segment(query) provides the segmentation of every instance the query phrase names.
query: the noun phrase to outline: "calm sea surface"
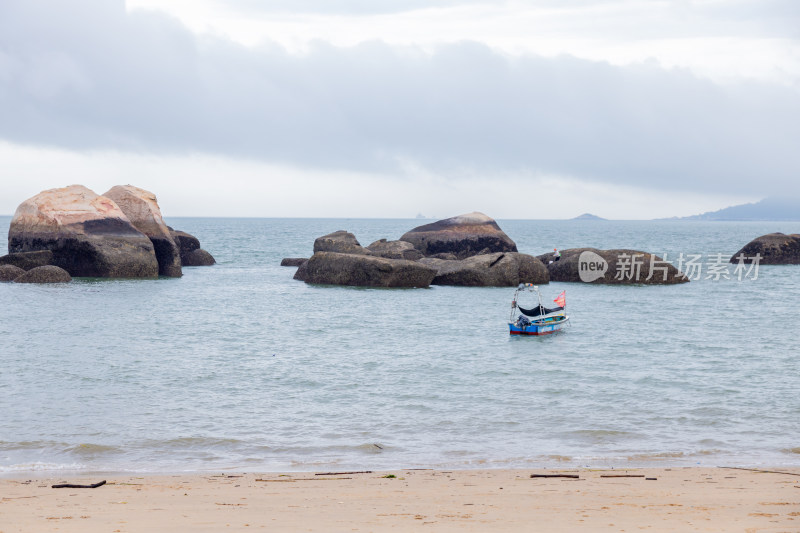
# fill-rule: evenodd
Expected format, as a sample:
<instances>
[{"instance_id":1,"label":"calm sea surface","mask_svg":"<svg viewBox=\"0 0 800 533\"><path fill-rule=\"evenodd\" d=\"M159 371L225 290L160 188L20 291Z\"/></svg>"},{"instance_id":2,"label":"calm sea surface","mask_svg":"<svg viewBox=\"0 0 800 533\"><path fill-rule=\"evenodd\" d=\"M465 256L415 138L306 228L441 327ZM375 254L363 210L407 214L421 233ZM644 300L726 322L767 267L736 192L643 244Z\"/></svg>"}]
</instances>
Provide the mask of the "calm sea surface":
<instances>
[{"instance_id":1,"label":"calm sea surface","mask_svg":"<svg viewBox=\"0 0 800 533\"><path fill-rule=\"evenodd\" d=\"M0 285L0 473L11 474L35 470L100 471L316 470L332 468L614 466L659 465L800 465L800 266L760 266L757 279L706 279L670 287L617 286L553 283L542 290L549 299L565 289L573 326L546 338L509 337L507 327L513 288L374 289L312 286L292 280L295 269L278 266L282 257L309 256L314 238L337 229L352 230L364 245L383 237L394 239L420 222L412 220L314 219L170 219L171 226L194 233L220 263L212 268L185 268L183 278L142 281L79 280L64 286ZM800 232L800 223L499 221L501 226L527 254L580 246L642 249L676 259L680 253L730 256L753 237L775 231ZM10 217L0 217L0 234L6 235Z\"/></svg>"}]
</instances>

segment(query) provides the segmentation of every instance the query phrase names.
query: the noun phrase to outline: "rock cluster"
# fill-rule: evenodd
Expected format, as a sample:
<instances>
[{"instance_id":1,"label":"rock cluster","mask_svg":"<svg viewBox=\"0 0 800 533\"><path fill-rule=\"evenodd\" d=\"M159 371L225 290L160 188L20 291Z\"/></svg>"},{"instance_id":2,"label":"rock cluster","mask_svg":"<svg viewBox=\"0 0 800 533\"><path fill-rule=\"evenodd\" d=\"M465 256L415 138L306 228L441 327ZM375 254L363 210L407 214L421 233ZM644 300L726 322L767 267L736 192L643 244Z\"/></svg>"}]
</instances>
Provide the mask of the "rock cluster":
<instances>
[{"instance_id":1,"label":"rock cluster","mask_svg":"<svg viewBox=\"0 0 800 533\"><path fill-rule=\"evenodd\" d=\"M152 193L129 185L114 187L102 196L81 185L74 185L63 188L47 190L23 202L17 209L9 227L8 242L9 254L0 258L0 265L13 265L27 271L46 266L58 267L71 277L131 278L154 278L160 275L174 277L182 276L181 267L190 265L181 258L183 249L175 240L171 231L164 223L155 197ZM49 268L29 277L35 279L69 281L62 275L57 275L55 270ZM213 260L207 252L200 250L198 243L188 256L201 251L204 256L196 264L213 264ZM195 238L185 234L196 242Z\"/></svg>"},{"instance_id":2,"label":"rock cluster","mask_svg":"<svg viewBox=\"0 0 800 533\"><path fill-rule=\"evenodd\" d=\"M379 240L364 248L352 233L341 230L316 239L312 259L288 258L280 263L285 266L299 266L294 279L321 284L419 287L428 285L481 286L515 286L521 283L545 284L551 281L608 284L654 285L684 283L690 280L673 265L650 253L636 250L580 248L562 251L557 262L551 253L536 257L518 252L516 244L507 236L493 219L481 213L470 213L424 225L407 232L397 241ZM582 274L581 262L585 256L591 259L593 270Z\"/></svg>"},{"instance_id":3,"label":"rock cluster","mask_svg":"<svg viewBox=\"0 0 800 533\"><path fill-rule=\"evenodd\" d=\"M752 263L758 254L760 264L785 265L800 265L800 234L771 233L757 238L751 241L729 259L731 263L740 263L740 257L743 263Z\"/></svg>"},{"instance_id":4,"label":"rock cluster","mask_svg":"<svg viewBox=\"0 0 800 533\"><path fill-rule=\"evenodd\" d=\"M342 230L317 238L314 244L314 254L310 259L286 258L280 264L299 266L294 278L308 283L384 287L426 287L430 285L493 286L513 286L524 282L541 284L549 281L547 270L539 260L531 256L517 253L515 243L502 231L494 220L480 213L472 213L415 228L396 241L379 240L364 248L352 233Z\"/></svg>"}]
</instances>

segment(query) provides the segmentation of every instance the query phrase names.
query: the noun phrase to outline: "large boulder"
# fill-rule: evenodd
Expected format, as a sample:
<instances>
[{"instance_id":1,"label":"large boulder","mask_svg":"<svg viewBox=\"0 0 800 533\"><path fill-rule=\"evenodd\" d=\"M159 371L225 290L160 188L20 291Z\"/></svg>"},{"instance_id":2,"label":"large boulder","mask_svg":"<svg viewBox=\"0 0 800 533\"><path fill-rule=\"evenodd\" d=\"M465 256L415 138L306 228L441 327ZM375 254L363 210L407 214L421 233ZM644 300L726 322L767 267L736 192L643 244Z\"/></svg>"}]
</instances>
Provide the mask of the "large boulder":
<instances>
[{"instance_id":1,"label":"large boulder","mask_svg":"<svg viewBox=\"0 0 800 533\"><path fill-rule=\"evenodd\" d=\"M14 280L22 275L27 271L17 266L10 264L0 264L0 282L9 282Z\"/></svg>"},{"instance_id":2,"label":"large boulder","mask_svg":"<svg viewBox=\"0 0 800 533\"><path fill-rule=\"evenodd\" d=\"M332 252L350 254L371 255L370 251L360 245L354 234L348 232L344 230L340 230L330 234L317 238L314 243L313 249L314 253L321 252Z\"/></svg>"},{"instance_id":3,"label":"large boulder","mask_svg":"<svg viewBox=\"0 0 800 533\"><path fill-rule=\"evenodd\" d=\"M29 270L33 268L50 264L53 259L53 253L49 250L41 250L41 251L13 253L0 257L0 265L13 265L25 270Z\"/></svg>"},{"instance_id":4,"label":"large boulder","mask_svg":"<svg viewBox=\"0 0 800 533\"><path fill-rule=\"evenodd\" d=\"M433 258L423 258L418 262L437 269L437 274L431 284L438 285L477 286L516 286L521 283L545 284L549 282L549 275L547 269L540 260L530 255L513 252L485 254L470 257L460 260L449 260Z\"/></svg>"},{"instance_id":5,"label":"large boulder","mask_svg":"<svg viewBox=\"0 0 800 533\"><path fill-rule=\"evenodd\" d=\"M475 212L454 217L417 227L404 234L400 240L409 242L425 256L430 256L443 253L453 253L459 260L475 255L499 252L517 252L517 245L500 228L496 222L485 214Z\"/></svg>"},{"instance_id":6,"label":"large boulder","mask_svg":"<svg viewBox=\"0 0 800 533\"><path fill-rule=\"evenodd\" d=\"M73 280L67 271L59 267L51 265L47 265L34 268L13 279L15 283L67 283Z\"/></svg>"},{"instance_id":7,"label":"large boulder","mask_svg":"<svg viewBox=\"0 0 800 533\"><path fill-rule=\"evenodd\" d=\"M388 241L384 238L374 242L367 247L368 251L377 256L393 259L404 259L414 261L421 259L424 255L409 242L400 240L394 241Z\"/></svg>"},{"instance_id":8,"label":"large boulder","mask_svg":"<svg viewBox=\"0 0 800 533\"><path fill-rule=\"evenodd\" d=\"M217 263L210 253L200 247L199 239L192 235L182 231L175 230L168 228L173 239L178 247L182 266L210 266Z\"/></svg>"},{"instance_id":9,"label":"large boulder","mask_svg":"<svg viewBox=\"0 0 800 533\"><path fill-rule=\"evenodd\" d=\"M800 234L771 233L757 238L751 241L729 259L731 263L740 263L740 256L743 263L752 263L757 255L760 255L759 264L792 265L800 264Z\"/></svg>"},{"instance_id":10,"label":"large boulder","mask_svg":"<svg viewBox=\"0 0 800 533\"><path fill-rule=\"evenodd\" d=\"M129 185L117 185L102 195L114 201L137 229L149 237L153 245L159 268L159 275L179 278L182 274L180 252L171 235L168 227L164 222L155 194L140 188Z\"/></svg>"},{"instance_id":11,"label":"large boulder","mask_svg":"<svg viewBox=\"0 0 800 533\"><path fill-rule=\"evenodd\" d=\"M294 277L307 283L358 286L387 287L428 287L436 274L436 269L414 262L398 259L390 259L355 253L351 254L322 251L314 254L307 262L300 266Z\"/></svg>"},{"instance_id":12,"label":"large boulder","mask_svg":"<svg viewBox=\"0 0 800 533\"><path fill-rule=\"evenodd\" d=\"M182 256L181 259L183 266L191 267L192 266L213 266L216 262L212 255L204 249L196 249Z\"/></svg>"},{"instance_id":13,"label":"large boulder","mask_svg":"<svg viewBox=\"0 0 800 533\"><path fill-rule=\"evenodd\" d=\"M661 258L650 253L634 250L623 249L601 250L592 248L562 249L560 261L553 261L553 255L549 253L537 256L547 267L551 281L562 282L582 282L602 284L636 284L659 285L683 283L691 281L681 271Z\"/></svg>"},{"instance_id":14,"label":"large boulder","mask_svg":"<svg viewBox=\"0 0 800 533\"><path fill-rule=\"evenodd\" d=\"M152 242L149 238L133 226L127 217L113 200L97 194L82 185L73 185L68 187L44 191L22 203L17 209L9 227L9 254L47 250L52 252L51 264L63 268L72 276L119 278L154 278L158 276L159 268Z\"/></svg>"}]
</instances>

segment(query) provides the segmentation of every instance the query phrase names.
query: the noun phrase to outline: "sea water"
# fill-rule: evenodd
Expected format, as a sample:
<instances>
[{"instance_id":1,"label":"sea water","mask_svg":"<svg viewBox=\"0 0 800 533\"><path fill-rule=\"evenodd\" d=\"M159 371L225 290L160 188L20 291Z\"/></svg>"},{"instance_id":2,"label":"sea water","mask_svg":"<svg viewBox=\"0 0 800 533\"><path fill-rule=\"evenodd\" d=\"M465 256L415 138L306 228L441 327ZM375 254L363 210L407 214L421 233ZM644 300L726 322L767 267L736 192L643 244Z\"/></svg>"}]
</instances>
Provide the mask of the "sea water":
<instances>
[{"instance_id":1,"label":"sea water","mask_svg":"<svg viewBox=\"0 0 800 533\"><path fill-rule=\"evenodd\" d=\"M541 287L548 300L565 290L572 325L554 336L521 338L507 334L513 288L432 287L428 289L384 289L314 286L293 280L294 268L279 267L281 257L309 257L315 237L340 229L352 230L364 245L380 238L396 239L420 221L344 219L184 219L169 219L172 226L195 234L219 262L214 267L186 268L181 279L137 280L78 279L67 285L0 284L0 473L10 475L37 470L164 472L226 470L265 471L348 469L681 465L800 465L800 266L760 266L756 277L705 278L674 286L610 286L558 282ZM799 232L798 223L550 221L499 221L523 252L535 254L573 247L644 249L676 261L680 254L729 257L752 238L772 231ZM6 234L10 217L2 217L0 234Z\"/></svg>"}]
</instances>

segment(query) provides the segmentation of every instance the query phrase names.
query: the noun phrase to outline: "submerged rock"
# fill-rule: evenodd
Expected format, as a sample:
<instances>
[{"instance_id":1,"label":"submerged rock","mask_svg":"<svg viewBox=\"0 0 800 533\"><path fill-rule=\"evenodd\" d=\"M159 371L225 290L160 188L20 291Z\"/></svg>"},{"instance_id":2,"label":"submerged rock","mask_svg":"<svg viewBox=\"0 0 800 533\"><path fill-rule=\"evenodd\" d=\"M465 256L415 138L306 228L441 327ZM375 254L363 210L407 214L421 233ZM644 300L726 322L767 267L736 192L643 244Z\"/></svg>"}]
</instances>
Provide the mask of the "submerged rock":
<instances>
[{"instance_id":1,"label":"submerged rock","mask_svg":"<svg viewBox=\"0 0 800 533\"><path fill-rule=\"evenodd\" d=\"M475 286L515 286L521 283L545 284L549 282L549 275L547 269L540 260L532 256L515 252L484 254L470 257L462 260L448 260L433 258L423 258L419 262L437 269L437 274L431 284L438 285Z\"/></svg>"},{"instance_id":2,"label":"submerged rock","mask_svg":"<svg viewBox=\"0 0 800 533\"><path fill-rule=\"evenodd\" d=\"M358 286L387 287L428 287L436 274L436 270L416 262L398 259L390 259L355 253L343 253L322 251L316 253L305 263L299 267L294 277L307 283Z\"/></svg>"},{"instance_id":3,"label":"submerged rock","mask_svg":"<svg viewBox=\"0 0 800 533\"><path fill-rule=\"evenodd\" d=\"M17 266L10 264L0 264L0 282L9 282L14 280L25 273L25 270Z\"/></svg>"},{"instance_id":4,"label":"submerged rock","mask_svg":"<svg viewBox=\"0 0 800 533\"><path fill-rule=\"evenodd\" d=\"M759 264L786 265L793 265L800 264L800 234L793 234L773 233L761 236L751 241L729 259L731 263L738 263L742 255L742 263L751 263L757 255L760 255Z\"/></svg>"},{"instance_id":5,"label":"submerged rock","mask_svg":"<svg viewBox=\"0 0 800 533\"><path fill-rule=\"evenodd\" d=\"M425 256L446 253L454 254L460 260L471 256L499 252L517 252L517 245L500 228L495 221L483 213L473 212L417 227L404 234L400 240L409 242Z\"/></svg>"},{"instance_id":6,"label":"submerged rock","mask_svg":"<svg viewBox=\"0 0 800 533\"><path fill-rule=\"evenodd\" d=\"M582 282L602 284L635 284L658 285L685 283L690 281L683 273L674 266L657 256L643 251L623 249L602 250L590 248L560 250L561 259L553 262L553 255L549 253L537 257L546 265L551 281L562 282Z\"/></svg>"},{"instance_id":7,"label":"submerged rock","mask_svg":"<svg viewBox=\"0 0 800 533\"><path fill-rule=\"evenodd\" d=\"M148 237L135 228L113 200L97 194L80 184L67 187L44 191L22 203L17 209L9 228L9 255L25 252L46 251L52 252L51 264L63 268L72 276L119 278L157 278L159 268L152 243Z\"/></svg>"},{"instance_id":8,"label":"submerged rock","mask_svg":"<svg viewBox=\"0 0 800 533\"><path fill-rule=\"evenodd\" d=\"M103 195L115 202L133 225L150 239L153 245L159 269L159 275L173 277L178 277L182 276L180 252L171 235L168 227L164 222L155 194L131 185L119 186L113 187Z\"/></svg>"},{"instance_id":9,"label":"submerged rock","mask_svg":"<svg viewBox=\"0 0 800 533\"><path fill-rule=\"evenodd\" d=\"M41 251L13 253L0 257L0 265L14 265L24 270L29 270L36 267L50 264L53 259L53 253L49 250L41 250Z\"/></svg>"},{"instance_id":10,"label":"submerged rock","mask_svg":"<svg viewBox=\"0 0 800 533\"><path fill-rule=\"evenodd\" d=\"M59 267L51 265L47 265L34 268L13 279L15 283L67 283L73 280L67 271Z\"/></svg>"}]
</instances>

